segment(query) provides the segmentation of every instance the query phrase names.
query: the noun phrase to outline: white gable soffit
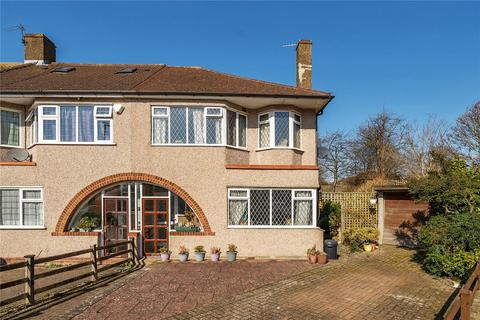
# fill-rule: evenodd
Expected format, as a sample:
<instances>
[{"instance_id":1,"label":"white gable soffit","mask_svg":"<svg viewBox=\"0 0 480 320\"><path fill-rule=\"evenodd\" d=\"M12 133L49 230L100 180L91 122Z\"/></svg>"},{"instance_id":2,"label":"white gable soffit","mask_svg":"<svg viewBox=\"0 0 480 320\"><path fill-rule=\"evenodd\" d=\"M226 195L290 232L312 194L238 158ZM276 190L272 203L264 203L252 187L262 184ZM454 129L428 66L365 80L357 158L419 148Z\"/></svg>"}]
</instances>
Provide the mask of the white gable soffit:
<instances>
[{"instance_id":1,"label":"white gable soffit","mask_svg":"<svg viewBox=\"0 0 480 320\"><path fill-rule=\"evenodd\" d=\"M302 97L262 97L232 96L218 96L196 95L154 95L116 94L94 94L96 93L88 94L36 94L34 93L30 94L27 93L23 94L0 94L0 101L24 105L32 105L36 98L43 98L47 97L52 98L91 98L114 99L167 99L205 100L226 100L249 109L257 109L273 105L293 105L300 108L317 110L318 111L324 108L332 98L326 98L310 97L306 98Z\"/></svg>"}]
</instances>

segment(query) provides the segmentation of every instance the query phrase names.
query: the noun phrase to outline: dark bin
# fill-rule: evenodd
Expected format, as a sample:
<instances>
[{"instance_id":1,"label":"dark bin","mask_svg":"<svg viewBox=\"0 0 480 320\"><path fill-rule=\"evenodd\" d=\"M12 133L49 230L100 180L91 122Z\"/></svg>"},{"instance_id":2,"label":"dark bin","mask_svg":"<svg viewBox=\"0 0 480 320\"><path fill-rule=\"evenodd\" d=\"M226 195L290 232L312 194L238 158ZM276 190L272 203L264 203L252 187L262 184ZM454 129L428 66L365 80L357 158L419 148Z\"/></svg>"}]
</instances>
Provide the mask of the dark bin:
<instances>
[{"instance_id":1,"label":"dark bin","mask_svg":"<svg viewBox=\"0 0 480 320\"><path fill-rule=\"evenodd\" d=\"M324 243L325 251L329 260L337 259L338 258L337 253L337 245L338 245L337 241L333 240L325 240Z\"/></svg>"}]
</instances>

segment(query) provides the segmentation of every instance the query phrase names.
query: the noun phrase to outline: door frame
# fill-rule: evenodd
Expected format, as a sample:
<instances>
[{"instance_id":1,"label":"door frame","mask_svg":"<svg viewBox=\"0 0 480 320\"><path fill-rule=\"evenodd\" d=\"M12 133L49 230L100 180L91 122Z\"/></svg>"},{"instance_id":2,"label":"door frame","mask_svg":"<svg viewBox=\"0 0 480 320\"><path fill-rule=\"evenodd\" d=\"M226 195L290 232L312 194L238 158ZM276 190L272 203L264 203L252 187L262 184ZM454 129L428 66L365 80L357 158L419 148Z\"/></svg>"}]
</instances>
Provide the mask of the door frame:
<instances>
[{"instance_id":1,"label":"door frame","mask_svg":"<svg viewBox=\"0 0 480 320\"><path fill-rule=\"evenodd\" d=\"M153 227L154 231L154 239L145 239L145 229L146 228L145 219L146 210L145 201L154 201L154 209L153 214L156 216L159 212L156 207L156 201L165 201L166 207L165 213L166 215L166 222L165 226L166 232L165 243L166 241L166 247L169 248L169 243L170 221L170 204L169 197L141 197L142 205L142 223L141 230L143 246L144 255L149 256L155 255L159 255L157 245L159 241L157 237L157 233L156 231L158 227L157 220L158 219L154 218L154 223ZM154 253L146 253L146 242L154 242Z\"/></svg>"}]
</instances>

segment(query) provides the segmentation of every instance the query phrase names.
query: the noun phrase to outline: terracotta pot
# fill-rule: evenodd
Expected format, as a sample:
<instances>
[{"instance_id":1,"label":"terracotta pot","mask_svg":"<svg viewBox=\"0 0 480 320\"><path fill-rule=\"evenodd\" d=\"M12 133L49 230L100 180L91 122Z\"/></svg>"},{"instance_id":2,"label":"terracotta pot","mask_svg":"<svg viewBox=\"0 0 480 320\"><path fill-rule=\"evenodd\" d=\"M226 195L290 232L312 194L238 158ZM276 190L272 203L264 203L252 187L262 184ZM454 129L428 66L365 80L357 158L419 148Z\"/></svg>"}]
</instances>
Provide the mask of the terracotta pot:
<instances>
[{"instance_id":1,"label":"terracotta pot","mask_svg":"<svg viewBox=\"0 0 480 320\"><path fill-rule=\"evenodd\" d=\"M317 255L308 255L308 260L310 264L314 264L317 263Z\"/></svg>"},{"instance_id":2,"label":"terracotta pot","mask_svg":"<svg viewBox=\"0 0 480 320\"><path fill-rule=\"evenodd\" d=\"M319 264L326 264L328 262L328 258L326 254L321 254L323 255L318 255L317 258Z\"/></svg>"}]
</instances>

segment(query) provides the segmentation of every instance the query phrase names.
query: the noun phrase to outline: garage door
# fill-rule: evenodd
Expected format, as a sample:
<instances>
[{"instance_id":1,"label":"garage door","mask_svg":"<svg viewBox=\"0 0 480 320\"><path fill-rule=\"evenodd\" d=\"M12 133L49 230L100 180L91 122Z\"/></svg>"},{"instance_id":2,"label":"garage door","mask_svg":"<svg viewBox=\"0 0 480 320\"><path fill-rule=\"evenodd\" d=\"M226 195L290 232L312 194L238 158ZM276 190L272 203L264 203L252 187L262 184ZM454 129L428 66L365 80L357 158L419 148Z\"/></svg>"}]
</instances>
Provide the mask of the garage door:
<instances>
[{"instance_id":1,"label":"garage door","mask_svg":"<svg viewBox=\"0 0 480 320\"><path fill-rule=\"evenodd\" d=\"M425 222L428 215L428 204L424 203L415 203L411 198L407 192L384 192L384 201L385 206L383 243L386 244L398 245L412 247L417 245L417 241L418 231Z\"/></svg>"}]
</instances>

